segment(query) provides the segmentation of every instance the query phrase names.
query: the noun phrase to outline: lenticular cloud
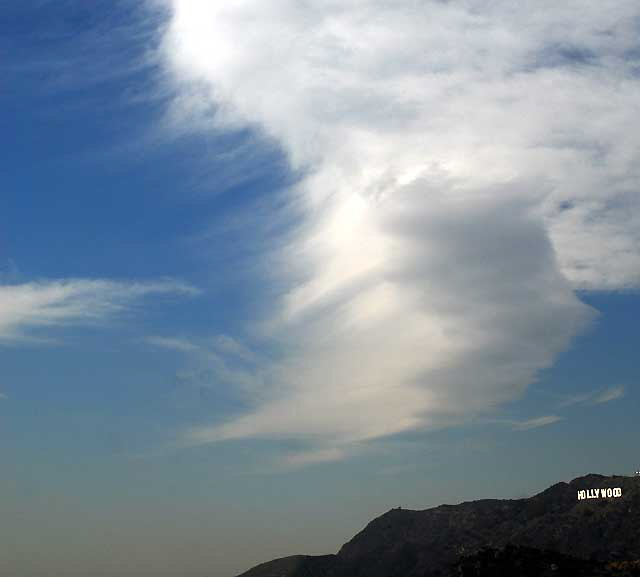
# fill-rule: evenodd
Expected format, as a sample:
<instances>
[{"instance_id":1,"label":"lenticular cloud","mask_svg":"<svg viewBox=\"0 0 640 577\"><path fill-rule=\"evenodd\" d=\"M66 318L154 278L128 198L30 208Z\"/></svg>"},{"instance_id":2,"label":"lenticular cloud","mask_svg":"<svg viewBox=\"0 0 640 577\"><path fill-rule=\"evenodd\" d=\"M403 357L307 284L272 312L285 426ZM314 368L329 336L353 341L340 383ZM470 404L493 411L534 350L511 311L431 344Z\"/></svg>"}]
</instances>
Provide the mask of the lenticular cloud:
<instances>
[{"instance_id":1,"label":"lenticular cloud","mask_svg":"<svg viewBox=\"0 0 640 577\"><path fill-rule=\"evenodd\" d=\"M362 441L455 421L519 396L543 367L548 367L593 315L575 295L576 289L614 290L640 286L640 203L638 199L640 134L638 3L622 0L613 8L597 2L428 1L424 2L371 0L300 2L296 0L174 0L162 51L180 94L174 105L175 117L207 120L205 111L215 107L215 129L246 126L276 141L293 168L306 176L289 192L302 220L271 259L271 275L262 280L283 288L269 319L260 319L266 335L279 343L284 354L251 370L260 390L246 414L190 433L196 443L250 437L297 439L307 441L310 451L290 456L293 463L340 459Z\"/></svg>"}]
</instances>

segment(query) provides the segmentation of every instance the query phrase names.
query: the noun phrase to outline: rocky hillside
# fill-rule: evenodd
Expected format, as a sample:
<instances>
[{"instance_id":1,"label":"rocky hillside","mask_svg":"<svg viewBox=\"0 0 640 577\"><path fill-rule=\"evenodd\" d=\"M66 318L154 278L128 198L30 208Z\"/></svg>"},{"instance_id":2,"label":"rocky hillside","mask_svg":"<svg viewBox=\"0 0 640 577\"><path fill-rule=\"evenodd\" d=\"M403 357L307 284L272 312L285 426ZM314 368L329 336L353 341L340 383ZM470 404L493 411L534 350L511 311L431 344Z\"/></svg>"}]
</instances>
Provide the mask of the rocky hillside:
<instances>
[{"instance_id":1,"label":"rocky hillside","mask_svg":"<svg viewBox=\"0 0 640 577\"><path fill-rule=\"evenodd\" d=\"M611 562L632 562L640 560L640 477L608 477L593 474L575 479L569 483L559 483L528 499L508 500L483 500L453 505L445 505L421 511L394 509L374 520L334 555L317 557L299 556L282 559L259 565L240 577L446 577L460 570L460 561L478 554L484 549L504 550L509 545L531 550L554 552L578 560L588 560L599 567ZM622 497L608 497L606 489L622 488ZM584 491L582 500L578 499L578 491ZM605 489L605 498L600 498L601 489ZM590 491L598 488L598 497Z\"/></svg>"}]
</instances>

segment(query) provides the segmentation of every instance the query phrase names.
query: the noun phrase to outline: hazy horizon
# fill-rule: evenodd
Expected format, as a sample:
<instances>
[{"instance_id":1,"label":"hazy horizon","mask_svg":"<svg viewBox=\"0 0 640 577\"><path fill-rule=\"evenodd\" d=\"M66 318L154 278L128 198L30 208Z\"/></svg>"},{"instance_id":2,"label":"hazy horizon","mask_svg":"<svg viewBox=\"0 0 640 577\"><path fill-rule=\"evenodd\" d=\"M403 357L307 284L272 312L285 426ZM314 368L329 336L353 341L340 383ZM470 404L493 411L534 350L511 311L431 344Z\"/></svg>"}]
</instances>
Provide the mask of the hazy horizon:
<instances>
[{"instance_id":1,"label":"hazy horizon","mask_svg":"<svg viewBox=\"0 0 640 577\"><path fill-rule=\"evenodd\" d=\"M622 0L613 8L597 2L424 1L166 0L31 1L3 3L0 18L1 121L5 139L0 238L0 444L4 462L0 485L0 573L18 577L231 577L262 561L288 555L333 553L373 518L396 506L418 509L487 497L518 498L588 473L632 475L637 468L640 288L640 4Z\"/></svg>"}]
</instances>

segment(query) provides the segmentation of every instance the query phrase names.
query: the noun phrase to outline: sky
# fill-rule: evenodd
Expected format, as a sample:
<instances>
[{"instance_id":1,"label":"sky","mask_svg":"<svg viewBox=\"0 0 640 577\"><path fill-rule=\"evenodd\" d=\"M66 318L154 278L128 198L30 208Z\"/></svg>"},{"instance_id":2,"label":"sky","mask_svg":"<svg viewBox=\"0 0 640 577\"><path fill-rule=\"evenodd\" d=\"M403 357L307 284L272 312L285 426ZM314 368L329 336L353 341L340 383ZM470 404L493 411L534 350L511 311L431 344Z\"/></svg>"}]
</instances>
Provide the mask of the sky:
<instances>
[{"instance_id":1,"label":"sky","mask_svg":"<svg viewBox=\"0 0 640 577\"><path fill-rule=\"evenodd\" d=\"M374 517L395 506L418 509L486 497L521 498L588 472L630 474L638 467L640 301L640 7L637 2L464 0L441 1L143 0L0 1L0 127L3 137L0 206L0 573L20 577L170 577L229 577L276 556L333 553Z\"/></svg>"}]
</instances>

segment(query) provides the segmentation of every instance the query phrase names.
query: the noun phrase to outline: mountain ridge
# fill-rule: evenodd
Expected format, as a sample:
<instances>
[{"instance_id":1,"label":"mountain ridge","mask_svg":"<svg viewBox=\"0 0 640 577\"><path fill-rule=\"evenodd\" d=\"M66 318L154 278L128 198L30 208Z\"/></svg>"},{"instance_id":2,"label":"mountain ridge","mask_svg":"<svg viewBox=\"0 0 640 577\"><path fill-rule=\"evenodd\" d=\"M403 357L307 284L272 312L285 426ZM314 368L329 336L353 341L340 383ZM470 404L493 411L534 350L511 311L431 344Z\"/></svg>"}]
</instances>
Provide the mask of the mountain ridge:
<instances>
[{"instance_id":1,"label":"mountain ridge","mask_svg":"<svg viewBox=\"0 0 640 577\"><path fill-rule=\"evenodd\" d=\"M237 577L445 577L462 558L474 555L486 548L501 550L510 545L527 549L553 552L574 558L596 562L640 561L640 477L608 476L591 473L568 482L558 482L532 497L521 499L484 499L451 505L445 504L423 510L393 509L372 520L334 555L286 557L259 565ZM609 489L622 489L622 497L586 498L578 500L578 491Z\"/></svg>"}]
</instances>

